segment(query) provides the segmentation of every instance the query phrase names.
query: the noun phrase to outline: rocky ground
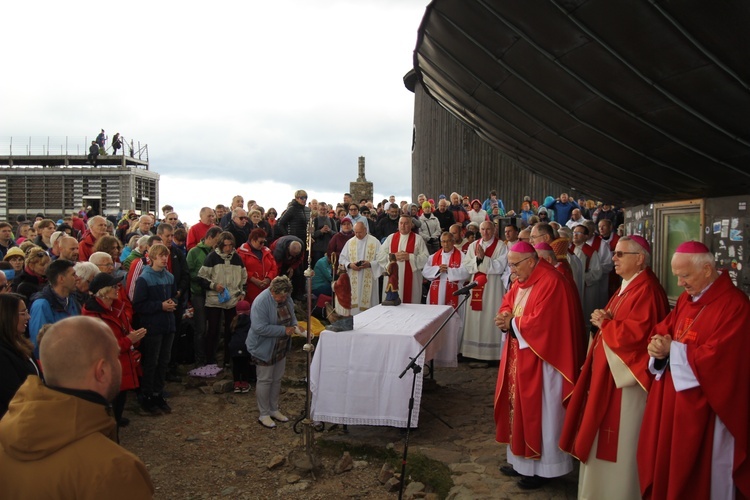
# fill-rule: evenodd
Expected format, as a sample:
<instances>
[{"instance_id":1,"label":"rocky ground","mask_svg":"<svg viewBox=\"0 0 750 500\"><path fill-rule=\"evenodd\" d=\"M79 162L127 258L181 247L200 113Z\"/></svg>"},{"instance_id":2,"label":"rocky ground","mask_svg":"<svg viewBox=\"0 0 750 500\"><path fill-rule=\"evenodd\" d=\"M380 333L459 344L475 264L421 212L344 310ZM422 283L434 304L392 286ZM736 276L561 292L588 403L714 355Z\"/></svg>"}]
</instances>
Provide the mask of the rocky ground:
<instances>
[{"instance_id":1,"label":"rocky ground","mask_svg":"<svg viewBox=\"0 0 750 500\"><path fill-rule=\"evenodd\" d=\"M351 426L346 430L336 427L315 432L316 454L322 464L314 477L307 471L296 467L305 457L300 434L295 433L291 422L268 431L257 422L258 414L254 394L214 393L209 382L185 378L184 383L168 383L173 414L157 417L138 415L134 396L130 397L126 413L132 423L121 431L121 444L138 455L146 464L155 485L157 498L201 499L208 498L260 498L319 499L348 498L367 499L396 498L398 493L382 483L391 473L382 470L389 459L400 470L400 456L403 452L403 433L398 428ZM576 471L533 492L521 490L514 479L501 475L497 467L505 463L505 448L494 441L493 396L497 368L461 362L457 369L437 369L434 383L425 383L419 429L411 433L407 474L415 481L405 497L476 499L526 498L531 499L573 499L576 495ZM290 356L280 407L288 416L299 415L305 405L305 364L303 354L298 350ZM427 476L424 491L416 482ZM352 457L351 462L341 456L345 451ZM450 424L451 429L436 417Z\"/></svg>"}]
</instances>

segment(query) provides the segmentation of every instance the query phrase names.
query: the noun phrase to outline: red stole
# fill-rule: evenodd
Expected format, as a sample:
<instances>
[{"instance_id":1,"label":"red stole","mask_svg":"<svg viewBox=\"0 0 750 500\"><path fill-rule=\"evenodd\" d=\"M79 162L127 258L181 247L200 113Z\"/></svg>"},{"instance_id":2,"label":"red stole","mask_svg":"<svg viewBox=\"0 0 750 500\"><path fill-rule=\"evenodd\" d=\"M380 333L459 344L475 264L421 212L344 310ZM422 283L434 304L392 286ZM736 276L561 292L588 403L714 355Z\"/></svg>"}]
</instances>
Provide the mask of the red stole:
<instances>
[{"instance_id":1,"label":"red stole","mask_svg":"<svg viewBox=\"0 0 750 500\"><path fill-rule=\"evenodd\" d=\"M480 284L472 290L471 306L472 310L477 311L483 310L483 293L487 281L485 273L477 272L473 279ZM495 250L499 240L495 237L493 242L485 251L485 258L491 258ZM476 242L476 249L480 245L482 240ZM483 277L483 279L477 279Z\"/></svg>"},{"instance_id":2,"label":"red stole","mask_svg":"<svg viewBox=\"0 0 750 500\"><path fill-rule=\"evenodd\" d=\"M412 303L413 271L409 260L404 261L404 262L404 274L403 293L401 299L403 303ZM401 233L396 231L391 241L390 250L391 253L397 253L399 250L399 245ZM405 250L408 253L413 254L414 250L416 237L415 233L411 232L408 236L408 238Z\"/></svg>"},{"instance_id":3,"label":"red stole","mask_svg":"<svg viewBox=\"0 0 750 500\"><path fill-rule=\"evenodd\" d=\"M588 271L591 258L595 251L591 246L586 243L584 243L582 247L583 252L587 258L585 264L585 271ZM575 251L575 244L571 244L569 249L569 253L575 254L574 249Z\"/></svg>"},{"instance_id":4,"label":"red stole","mask_svg":"<svg viewBox=\"0 0 750 500\"><path fill-rule=\"evenodd\" d=\"M448 280L446 283L446 303L456 308L458 303L458 297L452 294L458 290L458 283ZM430 287L429 304L438 304L439 299L440 275L436 279L432 280ZM462 253L455 247L449 259L448 267L453 268L460 268L462 260ZM442 262L443 249L441 249L433 255L431 266L440 266Z\"/></svg>"}]
</instances>

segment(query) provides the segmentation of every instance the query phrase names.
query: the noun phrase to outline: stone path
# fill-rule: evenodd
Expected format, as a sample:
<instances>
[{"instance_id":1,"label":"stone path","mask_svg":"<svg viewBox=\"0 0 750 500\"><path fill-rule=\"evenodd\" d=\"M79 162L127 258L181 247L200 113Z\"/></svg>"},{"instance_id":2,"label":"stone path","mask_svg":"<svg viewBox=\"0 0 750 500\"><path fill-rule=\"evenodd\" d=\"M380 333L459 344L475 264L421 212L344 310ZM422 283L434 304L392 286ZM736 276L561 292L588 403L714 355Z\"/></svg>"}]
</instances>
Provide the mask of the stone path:
<instances>
[{"instance_id":1,"label":"stone path","mask_svg":"<svg viewBox=\"0 0 750 500\"><path fill-rule=\"evenodd\" d=\"M499 472L499 466L505 464L505 446L496 443L493 416L493 399L498 367L471 368L469 363L460 363L456 369L436 369L434 383L425 383L421 402L422 410L419 419L419 428L411 433L409 450L418 452L444 463L451 469L454 486L448 498L456 500L501 499L576 499L578 467L567 476L553 480L542 488L534 491L521 490L516 484L517 479L504 476ZM324 439L337 440L385 447L392 442L399 454L403 452L403 434L399 429L384 427L350 426L348 434L328 434ZM436 415L451 425L451 429L437 419Z\"/></svg>"}]
</instances>

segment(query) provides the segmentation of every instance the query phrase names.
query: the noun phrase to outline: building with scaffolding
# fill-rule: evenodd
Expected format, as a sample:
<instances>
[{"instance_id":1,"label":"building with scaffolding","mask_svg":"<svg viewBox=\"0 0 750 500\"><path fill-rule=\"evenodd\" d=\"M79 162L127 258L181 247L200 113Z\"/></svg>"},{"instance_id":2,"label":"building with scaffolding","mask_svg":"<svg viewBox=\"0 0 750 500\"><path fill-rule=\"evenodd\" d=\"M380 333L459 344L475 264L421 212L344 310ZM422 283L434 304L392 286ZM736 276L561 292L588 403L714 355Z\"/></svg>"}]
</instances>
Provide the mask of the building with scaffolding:
<instances>
[{"instance_id":1,"label":"building with scaffolding","mask_svg":"<svg viewBox=\"0 0 750 500\"><path fill-rule=\"evenodd\" d=\"M132 209L139 214L158 211L159 174L149 169L148 146L134 141L125 142L118 154L113 154L109 147L97 157L96 166L92 165L87 158L90 138L48 138L0 139L0 220L14 221L18 215L32 215L39 213L56 220L88 206L101 215L116 215Z\"/></svg>"}]
</instances>

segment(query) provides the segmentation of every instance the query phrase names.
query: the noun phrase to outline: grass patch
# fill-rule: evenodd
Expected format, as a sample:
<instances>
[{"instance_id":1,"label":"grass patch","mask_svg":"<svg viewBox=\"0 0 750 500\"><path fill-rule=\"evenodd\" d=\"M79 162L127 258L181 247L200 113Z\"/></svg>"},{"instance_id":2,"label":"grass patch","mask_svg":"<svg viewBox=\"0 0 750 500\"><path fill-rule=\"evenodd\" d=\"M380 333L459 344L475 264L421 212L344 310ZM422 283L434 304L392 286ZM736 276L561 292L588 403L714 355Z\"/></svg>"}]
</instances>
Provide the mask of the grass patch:
<instances>
[{"instance_id":1,"label":"grass patch","mask_svg":"<svg viewBox=\"0 0 750 500\"><path fill-rule=\"evenodd\" d=\"M449 468L441 462L431 459L420 453L410 451L408 456L406 474L410 481L416 481L425 484L426 489L437 494L439 498L447 498L450 489L454 486ZM400 474L401 468L402 455L394 450L365 444L355 444L339 441L332 441L324 439L317 439L316 444L321 453L334 457L340 457L346 450L354 459L363 460L372 460L377 459L390 463L396 472Z\"/></svg>"}]
</instances>

